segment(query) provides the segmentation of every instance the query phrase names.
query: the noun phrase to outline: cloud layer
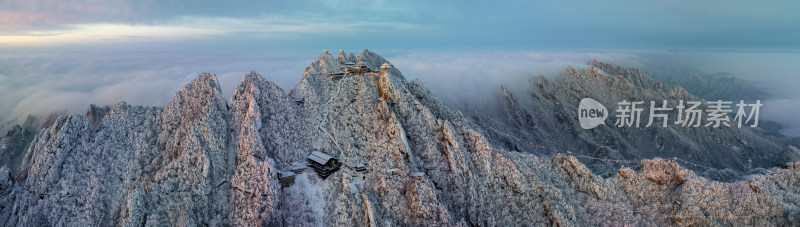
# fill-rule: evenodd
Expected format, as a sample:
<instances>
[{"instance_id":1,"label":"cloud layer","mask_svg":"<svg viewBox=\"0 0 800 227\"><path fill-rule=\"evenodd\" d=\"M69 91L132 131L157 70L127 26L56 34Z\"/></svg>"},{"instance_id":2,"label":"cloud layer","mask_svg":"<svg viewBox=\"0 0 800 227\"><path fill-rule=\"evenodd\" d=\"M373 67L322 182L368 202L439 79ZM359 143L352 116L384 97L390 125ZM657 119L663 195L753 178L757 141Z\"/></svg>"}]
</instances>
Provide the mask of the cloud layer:
<instances>
[{"instance_id":1,"label":"cloud layer","mask_svg":"<svg viewBox=\"0 0 800 227\"><path fill-rule=\"evenodd\" d=\"M67 110L72 113L82 113L90 104L111 105L123 101L137 105L163 105L171 99L174 93L202 72L216 73L226 97L230 97L234 87L248 71L254 70L283 87L292 87L300 77L305 66L315 58L311 57L295 57L291 55L282 55L235 53L206 53L184 52L173 53L151 52L70 52L68 53L24 53L0 54L0 115L4 123L12 119L23 120L29 114L43 116L55 111Z\"/></svg>"},{"instance_id":2,"label":"cloud layer","mask_svg":"<svg viewBox=\"0 0 800 227\"><path fill-rule=\"evenodd\" d=\"M760 119L777 121L788 127L781 132L787 135L800 136L800 121L796 116L800 111L800 89L796 89L800 82L800 71L790 65L800 59L800 54L792 53L761 53L703 52L660 52L656 53L606 52L437 52L433 53L418 52L392 55L389 59L410 79L419 78L437 96L456 106L468 105L477 102L493 102L499 85L519 92L530 88L529 78L540 75L552 77L561 75L569 64L578 68L585 68L587 60L594 59L627 67L638 68L643 70L656 69L695 74L710 74L722 72L752 82L754 86L772 94L772 98L761 102L765 104L761 111ZM730 101L738 100L742 97L729 97Z\"/></svg>"},{"instance_id":3,"label":"cloud layer","mask_svg":"<svg viewBox=\"0 0 800 227\"><path fill-rule=\"evenodd\" d=\"M419 52L393 55L389 59L410 79L419 78L431 91L439 97L457 105L494 100L492 96L497 92L501 85L507 88L518 90L530 89L528 79L541 75L551 77L560 75L565 71L566 67L571 65L577 68L584 68L589 59L595 59L629 65L637 65L641 60L636 54L611 52L498 52Z\"/></svg>"},{"instance_id":4,"label":"cloud layer","mask_svg":"<svg viewBox=\"0 0 800 227\"><path fill-rule=\"evenodd\" d=\"M202 72L216 73L226 98L231 98L234 87L248 71L254 70L289 91L300 79L304 70L322 51L292 53L216 52L58 52L36 53L0 53L0 122L21 121L29 114L44 116L56 111L66 110L71 113L82 113L90 104L111 105L124 101L136 105L161 106L167 103L177 91ZM590 58L630 67L698 70L705 73L725 72L755 82L760 87L777 96L773 99L764 101L761 118L777 121L789 126L784 133L800 136L800 122L795 116L800 105L800 93L795 86L800 83L798 72L790 63L800 58L800 54L706 53L663 53L657 54L618 52L525 52L447 51L405 52L379 51L411 80L419 79L438 97L456 106L479 102L491 101L500 86L516 90L529 89L528 79L540 75L551 77L560 75L569 64L582 69Z\"/></svg>"}]
</instances>

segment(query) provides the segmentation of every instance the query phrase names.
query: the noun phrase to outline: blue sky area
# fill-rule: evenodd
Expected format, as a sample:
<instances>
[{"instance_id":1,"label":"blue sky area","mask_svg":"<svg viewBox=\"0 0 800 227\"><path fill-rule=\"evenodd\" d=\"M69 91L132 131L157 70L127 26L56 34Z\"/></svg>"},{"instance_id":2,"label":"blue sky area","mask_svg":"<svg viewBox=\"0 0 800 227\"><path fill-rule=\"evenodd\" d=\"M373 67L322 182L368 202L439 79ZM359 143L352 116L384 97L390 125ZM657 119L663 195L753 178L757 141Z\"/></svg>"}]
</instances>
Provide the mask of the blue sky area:
<instances>
[{"instance_id":1,"label":"blue sky area","mask_svg":"<svg viewBox=\"0 0 800 227\"><path fill-rule=\"evenodd\" d=\"M90 0L4 0L0 5L0 44L4 49L31 50L156 50L191 51L206 50L239 51L313 50L329 48L360 49L367 47L390 50L420 49L425 50L520 50L637 50L772 51L797 51L800 43L800 1L702 1L690 0L668 1L415 1L291 1L121 0L104 1Z\"/></svg>"}]
</instances>

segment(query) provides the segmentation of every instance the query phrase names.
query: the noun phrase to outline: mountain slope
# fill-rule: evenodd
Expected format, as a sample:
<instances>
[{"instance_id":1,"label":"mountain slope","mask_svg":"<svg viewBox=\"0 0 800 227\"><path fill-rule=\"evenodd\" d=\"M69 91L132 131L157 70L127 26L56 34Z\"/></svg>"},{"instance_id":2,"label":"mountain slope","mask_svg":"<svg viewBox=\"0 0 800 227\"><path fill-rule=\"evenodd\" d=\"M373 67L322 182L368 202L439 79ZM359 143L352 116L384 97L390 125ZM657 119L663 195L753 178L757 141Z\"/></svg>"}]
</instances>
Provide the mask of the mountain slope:
<instances>
[{"instance_id":1,"label":"mountain slope","mask_svg":"<svg viewBox=\"0 0 800 227\"><path fill-rule=\"evenodd\" d=\"M407 81L395 67L378 76L355 74L334 81L329 74L340 72L345 63L358 61L375 70L388 61L367 49L359 55L341 54L336 58L326 53L306 69L300 82L288 94L256 73L250 73L239 83L230 102L223 100L215 75L204 73L182 89L165 107L140 107L120 103L106 110L92 107L87 115L61 116L54 125L36 134L17 172L4 167L0 171L0 220L3 225L122 225L129 226L242 225L335 226L442 225L446 226L591 225L627 224L728 225L735 223L767 223L775 225L798 225L800 208L800 163L791 163L736 183L720 183L705 179L671 161L656 159L642 161L638 170L623 167L607 178L596 175L574 157L562 154L546 156L507 150L484 133L485 129L436 99L419 81ZM309 169L296 175L292 186L281 187L276 174L302 162L315 149L340 158L343 168L323 180ZM353 168L358 163L366 163L370 171L360 173ZM531 127L550 123L536 122ZM519 114L521 120L530 115Z\"/></svg>"},{"instance_id":2,"label":"mountain slope","mask_svg":"<svg viewBox=\"0 0 800 227\"><path fill-rule=\"evenodd\" d=\"M592 60L588 69L580 70L569 67L562 76L550 79L543 77L531 79L526 90L510 90L502 88L497 96L498 102L493 106L465 107L465 112L486 130L490 140L507 149L539 154L549 154L569 151L590 157L584 159L596 173L610 177L622 164L602 159L626 160L636 160L659 157L668 158L678 157L683 164L707 177L727 181L735 180L745 173L763 173L766 169L796 160L792 158L795 154L788 139L774 136L764 129L747 127L737 128L735 124L731 127L684 127L674 124L676 114L670 114L667 127L662 127L661 119L657 118L653 126L646 127L649 120L650 101L655 101L658 108L663 100L667 100L669 108L677 106L679 100L704 102L699 108L704 110L708 106L705 101L690 94L681 87L672 87L651 78L636 69L630 69ZM584 98L593 98L608 108L608 116L603 125L589 130L581 128L578 121L578 104ZM615 108L623 100L630 101L644 101L639 127L631 126L617 127Z\"/></svg>"}]
</instances>

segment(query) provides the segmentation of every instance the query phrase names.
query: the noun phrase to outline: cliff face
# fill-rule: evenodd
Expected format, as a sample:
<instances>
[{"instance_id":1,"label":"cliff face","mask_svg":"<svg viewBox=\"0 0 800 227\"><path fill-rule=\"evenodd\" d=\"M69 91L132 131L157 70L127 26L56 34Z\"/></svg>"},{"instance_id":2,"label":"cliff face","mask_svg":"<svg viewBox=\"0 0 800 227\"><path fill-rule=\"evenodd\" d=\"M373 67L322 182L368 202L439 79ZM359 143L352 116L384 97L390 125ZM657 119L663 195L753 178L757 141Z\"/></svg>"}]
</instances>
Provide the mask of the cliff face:
<instances>
[{"instance_id":1,"label":"cliff face","mask_svg":"<svg viewBox=\"0 0 800 227\"><path fill-rule=\"evenodd\" d=\"M668 160L643 160L638 169L622 168L605 178L594 174L581 162L569 155L542 156L509 150L485 136L487 130L436 99L419 81L407 81L396 67L386 71L384 80L374 75L347 75L340 79L331 78L346 62L364 62L370 69L378 69L387 60L367 50L358 55L340 53L338 58L325 53L307 68L300 82L289 94L254 72L245 76L229 102L225 102L214 74L203 74L182 89L164 108L131 106L123 102L108 109L92 108L84 115L61 116L53 125L34 135L16 171L6 167L0 168L0 222L4 225L103 225L148 226L244 225L333 226L443 225L448 226L583 225L624 224L731 225L735 223L790 225L800 224L800 164L793 163L735 183L712 182ZM296 175L293 185L281 188L276 174L302 162L315 149L340 158L343 167L323 181L310 169ZM354 168L359 162L368 165L368 172L357 172ZM382 95L377 88L381 84L392 94ZM18 141L9 137L3 143Z\"/></svg>"}]
</instances>

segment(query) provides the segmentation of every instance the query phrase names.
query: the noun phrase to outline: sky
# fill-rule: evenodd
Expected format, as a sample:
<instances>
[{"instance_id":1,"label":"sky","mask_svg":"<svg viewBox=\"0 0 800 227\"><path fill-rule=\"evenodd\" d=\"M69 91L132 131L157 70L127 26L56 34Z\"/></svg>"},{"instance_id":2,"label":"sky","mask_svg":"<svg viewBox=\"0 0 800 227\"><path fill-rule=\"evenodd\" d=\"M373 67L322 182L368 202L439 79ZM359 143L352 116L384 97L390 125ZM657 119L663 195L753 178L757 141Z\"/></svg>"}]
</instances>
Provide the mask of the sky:
<instances>
[{"instance_id":1,"label":"sky","mask_svg":"<svg viewBox=\"0 0 800 227\"><path fill-rule=\"evenodd\" d=\"M756 81L764 88L782 94L775 102L788 108L764 114L789 125L800 135L800 122L790 114L800 106L800 92L792 85L800 85L800 70L791 67L800 57L800 1L686 1L570 1L328 1L86 0L0 0L0 122L17 121L28 114L42 115L55 111L82 113L89 104L111 105L123 101L137 105L164 105L175 92L203 71L217 74L227 98L245 73L254 70L288 90L297 83L305 67L326 49L334 53L340 49L357 53L368 48L386 57L410 79L420 78L436 95L452 100L471 98L458 91L492 89L538 75L555 75L569 65L584 65L587 60L594 58L629 67L644 67L661 63L700 70L708 73L725 72Z\"/></svg>"},{"instance_id":2,"label":"sky","mask_svg":"<svg viewBox=\"0 0 800 227\"><path fill-rule=\"evenodd\" d=\"M2 0L0 4L0 48L18 50L196 50L222 50L227 51L321 49L335 47L343 49L360 49L366 46L376 49L398 50L409 49L471 49L603 50L631 50L656 49L797 51L800 44L800 2L794 1L697 0L659 1L529 1L402 1L307 1L109 0Z\"/></svg>"}]
</instances>

